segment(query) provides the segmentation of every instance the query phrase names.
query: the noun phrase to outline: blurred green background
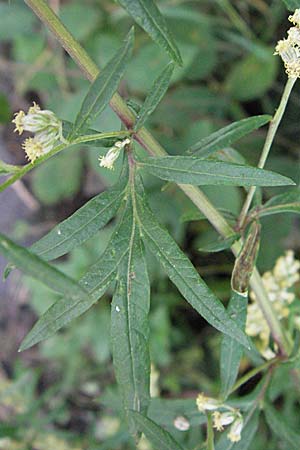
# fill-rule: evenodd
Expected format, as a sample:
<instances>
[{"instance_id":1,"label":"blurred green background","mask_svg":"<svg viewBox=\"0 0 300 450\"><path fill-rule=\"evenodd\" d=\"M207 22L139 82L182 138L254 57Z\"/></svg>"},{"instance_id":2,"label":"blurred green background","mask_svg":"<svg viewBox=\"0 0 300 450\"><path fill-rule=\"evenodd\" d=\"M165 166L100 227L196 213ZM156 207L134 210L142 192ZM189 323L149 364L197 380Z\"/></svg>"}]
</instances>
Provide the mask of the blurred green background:
<instances>
[{"instance_id":1,"label":"blurred green background","mask_svg":"<svg viewBox=\"0 0 300 450\"><path fill-rule=\"evenodd\" d=\"M110 296L105 296L92 310L54 337L21 355L17 353L18 345L32 323L56 298L55 294L40 284L16 273L11 275L9 290L1 283L0 362L0 449L73 450L124 450L136 448L128 434L120 416L120 400L116 389L111 359L109 330ZM275 43L285 34L288 25L286 8L281 0L163 0L157 3L166 18L183 56L184 66L176 70L168 93L150 119L149 128L171 154L180 154L190 145L230 122L258 114L273 114L281 95L286 79L280 60L273 55ZM19 138L13 134L12 113L37 101L43 108L51 109L62 119L73 120L89 85L75 65L21 0L0 1L0 132L0 157L7 162L21 164L25 161ZM188 306L148 254L152 282L151 327L151 354L153 365L153 394L168 399L191 398L191 406L199 390L218 394L218 361L220 337ZM106 149L80 146L55 157L31 173L5 197L0 197L0 222L11 237L26 244L33 242L95 195L117 180L120 169L111 172L99 167L98 158ZM197 250L217 237L208 221L201 220L191 202L172 184L161 193L163 184L150 176L145 180L152 207L191 259L208 284L224 302L228 300L233 257L229 252L210 254ZM114 1L102 0L69 1L49 0L63 21L101 68L119 46L132 21ZM141 104L151 84L168 60L167 55L136 26L135 51L119 90L125 98ZM300 103L299 88L297 84L267 166L299 182ZM300 253L299 224L294 216L286 214L263 219L263 235L258 264L262 271L270 269L286 247ZM113 228L109 225L92 239L56 264L61 270L78 279L104 249ZM169 413L163 406L159 420L190 450L200 448L204 431L197 422L185 433L175 429L176 408ZM203 189L216 206L228 209L234 218L240 210L244 196L243 189L232 187L211 187ZM264 127L234 146L250 164L257 164L266 131ZM251 450L291 449L270 436L263 422ZM108 108L97 120L93 128L105 131L120 129L120 121ZM278 387L282 374L273 380L273 396L293 396L289 385ZM295 415L291 399L285 411L293 425L299 426L299 417ZM254 378L239 394L247 395L259 380ZM273 188L257 194L268 198L282 190ZM12 209L8 227L5 221L7 209ZM11 202L16 195L23 212ZM152 449L148 443L142 443L140 450Z\"/></svg>"}]
</instances>

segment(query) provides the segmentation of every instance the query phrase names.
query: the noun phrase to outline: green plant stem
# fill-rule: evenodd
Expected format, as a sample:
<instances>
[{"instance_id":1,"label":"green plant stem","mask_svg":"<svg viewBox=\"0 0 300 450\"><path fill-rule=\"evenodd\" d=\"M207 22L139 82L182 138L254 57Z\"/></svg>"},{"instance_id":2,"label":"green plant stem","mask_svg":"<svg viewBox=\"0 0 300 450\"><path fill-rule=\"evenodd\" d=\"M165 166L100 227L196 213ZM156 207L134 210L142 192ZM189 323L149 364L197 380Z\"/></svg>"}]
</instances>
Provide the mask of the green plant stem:
<instances>
[{"instance_id":1,"label":"green plant stem","mask_svg":"<svg viewBox=\"0 0 300 450\"><path fill-rule=\"evenodd\" d=\"M213 424L212 413L207 413L207 450L213 450L215 449L214 442L214 437Z\"/></svg>"},{"instance_id":2,"label":"green plant stem","mask_svg":"<svg viewBox=\"0 0 300 450\"><path fill-rule=\"evenodd\" d=\"M230 391L230 394L234 392L236 390L241 386L247 382L256 375L263 371L264 370L277 363L277 362L281 360L277 357L275 357L259 366L254 368L248 372L239 379L236 382Z\"/></svg>"},{"instance_id":3,"label":"green plant stem","mask_svg":"<svg viewBox=\"0 0 300 450\"><path fill-rule=\"evenodd\" d=\"M62 45L78 65L89 80L93 81L100 71L85 51L64 26L59 19L44 0L25 0L25 2L31 8L41 20L54 34ZM284 335L279 321L269 301L268 296L260 279L258 272L252 277L251 284L252 288L255 293L260 306L270 327L274 339L278 344L283 354L288 354L289 350L289 346L287 340ZM187 185L178 185L207 218L219 233L225 238L229 237L234 231L219 212L214 207L202 191L198 187ZM167 155L165 151L149 132L143 127L134 136L137 142L152 155L159 156ZM112 108L117 114L121 120L128 128L132 128L134 124L135 118L133 114L119 94L115 93L110 103ZM236 255L240 250L240 244L234 244L233 251ZM267 310L269 315L266 314Z\"/></svg>"},{"instance_id":4,"label":"green plant stem","mask_svg":"<svg viewBox=\"0 0 300 450\"><path fill-rule=\"evenodd\" d=\"M274 140L275 136L284 114L290 95L297 78L288 78L279 106L271 122L270 123L269 128L265 142L258 165L258 168L262 168L264 167ZM238 227L242 228L244 224L256 190L255 186L250 188L247 196L238 221Z\"/></svg>"}]
</instances>

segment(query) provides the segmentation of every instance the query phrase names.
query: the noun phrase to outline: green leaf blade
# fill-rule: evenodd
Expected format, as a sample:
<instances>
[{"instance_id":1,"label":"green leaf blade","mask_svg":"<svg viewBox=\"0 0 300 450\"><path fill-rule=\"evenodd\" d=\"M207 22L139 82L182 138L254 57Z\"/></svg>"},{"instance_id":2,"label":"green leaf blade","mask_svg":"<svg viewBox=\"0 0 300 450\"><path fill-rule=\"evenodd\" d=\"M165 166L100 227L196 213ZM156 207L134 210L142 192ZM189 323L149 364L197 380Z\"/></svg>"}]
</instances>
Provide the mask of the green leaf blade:
<instances>
[{"instance_id":1,"label":"green leaf blade","mask_svg":"<svg viewBox=\"0 0 300 450\"><path fill-rule=\"evenodd\" d=\"M0 253L18 268L30 276L42 282L55 291L59 293L75 299L87 296L87 291L79 286L77 282L50 265L26 249L16 244L12 241L0 233Z\"/></svg>"},{"instance_id":2,"label":"green leaf blade","mask_svg":"<svg viewBox=\"0 0 300 450\"><path fill-rule=\"evenodd\" d=\"M215 152L229 146L233 143L269 122L273 118L268 115L260 115L241 120L233 123L221 129L207 137L202 139L191 147L187 152L202 158L206 158Z\"/></svg>"},{"instance_id":3,"label":"green leaf blade","mask_svg":"<svg viewBox=\"0 0 300 450\"><path fill-rule=\"evenodd\" d=\"M173 37L167 26L166 21L153 0L118 0L118 2L136 22L140 26L144 29L155 42L160 46L165 49L173 60L180 65L182 65L182 59L177 46L174 41Z\"/></svg>"},{"instance_id":4,"label":"green leaf blade","mask_svg":"<svg viewBox=\"0 0 300 450\"><path fill-rule=\"evenodd\" d=\"M74 299L66 297L58 300L43 314L23 341L20 350L24 350L51 336L57 331L88 310L92 305L98 301L115 279L118 265L127 252L127 244L123 237L124 233L127 229L128 225L125 219L123 220L114 232L106 249L99 259L87 272L79 281L79 286L88 290L88 298L81 297Z\"/></svg>"},{"instance_id":5,"label":"green leaf blade","mask_svg":"<svg viewBox=\"0 0 300 450\"><path fill-rule=\"evenodd\" d=\"M274 197L264 204L258 212L259 217L264 217L275 214L286 213L291 213L300 214L300 189L296 188L288 192L284 193Z\"/></svg>"},{"instance_id":6,"label":"green leaf blade","mask_svg":"<svg viewBox=\"0 0 300 450\"><path fill-rule=\"evenodd\" d=\"M184 450L175 440L170 434L154 422L148 418L137 412L131 410L130 415L137 425L142 431L150 442L154 445L155 449L160 450Z\"/></svg>"},{"instance_id":7,"label":"green leaf blade","mask_svg":"<svg viewBox=\"0 0 300 450\"><path fill-rule=\"evenodd\" d=\"M130 410L146 413L150 398L150 369L148 316L150 305L150 287L145 259L137 223L132 211L128 212L131 217L130 229L127 230L127 234L123 234L123 239L127 241L127 252L118 268L118 284L113 299L111 309L111 331L113 354L113 359L117 381L122 396L124 409L126 413ZM133 422L129 420L131 432L135 434L137 430Z\"/></svg>"},{"instance_id":8,"label":"green leaf blade","mask_svg":"<svg viewBox=\"0 0 300 450\"><path fill-rule=\"evenodd\" d=\"M120 49L107 64L92 84L83 102L74 124L73 135L81 134L86 129L88 129L91 123L104 109L108 104L111 98L116 91L123 75L125 71L126 65L132 53L134 40L134 31L132 27L126 38L123 45Z\"/></svg>"},{"instance_id":9,"label":"green leaf blade","mask_svg":"<svg viewBox=\"0 0 300 450\"><path fill-rule=\"evenodd\" d=\"M226 399L237 378L240 362L243 352L242 346L228 336L223 336L221 346L220 368L221 382L221 397ZM235 320L239 327L244 330L246 321L248 297L248 295L242 295L238 292L232 291L230 301L227 310L231 318Z\"/></svg>"},{"instance_id":10,"label":"green leaf blade","mask_svg":"<svg viewBox=\"0 0 300 450\"><path fill-rule=\"evenodd\" d=\"M275 435L281 440L285 443L289 444L291 450L298 450L300 447L300 434L293 429L291 427L288 423L284 416L284 414L280 414L274 407L269 404L264 404L264 411L267 423Z\"/></svg>"},{"instance_id":11,"label":"green leaf blade","mask_svg":"<svg viewBox=\"0 0 300 450\"><path fill-rule=\"evenodd\" d=\"M152 157L143 158L139 162L140 166L156 177L181 184L204 185L220 185L243 186L273 186L294 185L295 183L289 178L273 172L242 165L209 160L204 160L196 157L178 156L168 156L160 158Z\"/></svg>"},{"instance_id":12,"label":"green leaf blade","mask_svg":"<svg viewBox=\"0 0 300 450\"><path fill-rule=\"evenodd\" d=\"M165 229L158 223L156 218L146 204L144 200L137 196L137 207L139 219L145 243L161 263L170 279L175 284L182 295L200 315L204 317L211 325L223 333L227 334L247 348L252 348L248 338L228 315L223 305L210 290L201 278L191 262L179 248L175 242Z\"/></svg>"},{"instance_id":13,"label":"green leaf blade","mask_svg":"<svg viewBox=\"0 0 300 450\"><path fill-rule=\"evenodd\" d=\"M64 255L80 245L95 234L99 230L105 226L114 216L121 205L124 195L124 183L122 182L117 186L100 194L89 201L85 205L64 221L56 226L45 236L31 246L29 250L46 260L52 260Z\"/></svg>"},{"instance_id":14,"label":"green leaf blade","mask_svg":"<svg viewBox=\"0 0 300 450\"><path fill-rule=\"evenodd\" d=\"M136 123L134 129L136 131L141 128L162 99L168 88L170 83L171 77L173 73L174 67L173 63L167 65L160 75L156 79L151 87L150 92L140 110L138 114Z\"/></svg>"}]
</instances>

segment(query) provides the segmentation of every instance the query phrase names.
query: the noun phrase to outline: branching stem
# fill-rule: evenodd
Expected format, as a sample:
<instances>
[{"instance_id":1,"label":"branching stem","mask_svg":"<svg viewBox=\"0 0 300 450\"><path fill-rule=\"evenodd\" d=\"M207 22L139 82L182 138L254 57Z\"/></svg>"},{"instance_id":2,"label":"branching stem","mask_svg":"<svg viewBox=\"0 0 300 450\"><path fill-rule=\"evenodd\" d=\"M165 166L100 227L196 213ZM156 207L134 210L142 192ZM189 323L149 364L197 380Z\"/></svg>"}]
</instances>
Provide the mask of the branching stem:
<instances>
[{"instance_id":1,"label":"branching stem","mask_svg":"<svg viewBox=\"0 0 300 450\"><path fill-rule=\"evenodd\" d=\"M82 70L86 77L91 81L95 79L99 72L98 68L78 42L74 38L47 4L44 0L24 0L27 4L41 20L53 33L72 58ZM289 344L281 328L280 322L269 301L267 294L257 271L256 271L251 281L252 288L256 295L257 300L270 327L274 339L278 344L283 354L289 354ZM178 185L207 218L219 233L226 238L232 235L234 231L224 218L210 202L203 192L198 187L187 185ZM143 126L134 137L141 146L146 149L149 154L157 156L165 156L166 152L149 132ZM113 109L127 128L132 129L135 121L134 115L120 95L116 93L111 100L110 104ZM236 243L232 249L235 254L239 253L242 244Z\"/></svg>"}]
</instances>

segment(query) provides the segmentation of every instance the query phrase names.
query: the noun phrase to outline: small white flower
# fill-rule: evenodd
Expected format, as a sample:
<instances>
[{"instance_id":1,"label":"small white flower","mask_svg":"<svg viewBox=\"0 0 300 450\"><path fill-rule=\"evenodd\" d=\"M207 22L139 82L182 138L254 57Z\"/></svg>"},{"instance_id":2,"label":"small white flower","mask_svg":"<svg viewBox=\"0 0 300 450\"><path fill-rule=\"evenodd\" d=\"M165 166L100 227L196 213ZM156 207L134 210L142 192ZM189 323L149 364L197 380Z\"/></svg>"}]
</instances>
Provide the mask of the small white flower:
<instances>
[{"instance_id":1,"label":"small white flower","mask_svg":"<svg viewBox=\"0 0 300 450\"><path fill-rule=\"evenodd\" d=\"M197 398L196 401L197 406L199 410L199 411L204 412L207 410L211 410L212 411L217 409L221 406L221 402L219 400L209 397L205 396L204 393L200 393Z\"/></svg>"},{"instance_id":2,"label":"small white flower","mask_svg":"<svg viewBox=\"0 0 300 450\"><path fill-rule=\"evenodd\" d=\"M236 413L234 412L224 412L222 413L216 410L213 414L213 427L217 429L219 431L223 431L225 426L229 425L234 422L234 421L236 417Z\"/></svg>"},{"instance_id":3,"label":"small white flower","mask_svg":"<svg viewBox=\"0 0 300 450\"><path fill-rule=\"evenodd\" d=\"M238 416L233 423L230 428L230 430L227 436L230 441L233 442L239 442L241 438L241 434L243 427L243 419L241 415L238 415Z\"/></svg>"},{"instance_id":4,"label":"small white flower","mask_svg":"<svg viewBox=\"0 0 300 450\"><path fill-rule=\"evenodd\" d=\"M105 156L99 156L100 166L111 170L115 169L113 168L114 164L123 148L130 143L130 139L126 138L125 140L121 141L117 141L114 145L107 153Z\"/></svg>"}]
</instances>

